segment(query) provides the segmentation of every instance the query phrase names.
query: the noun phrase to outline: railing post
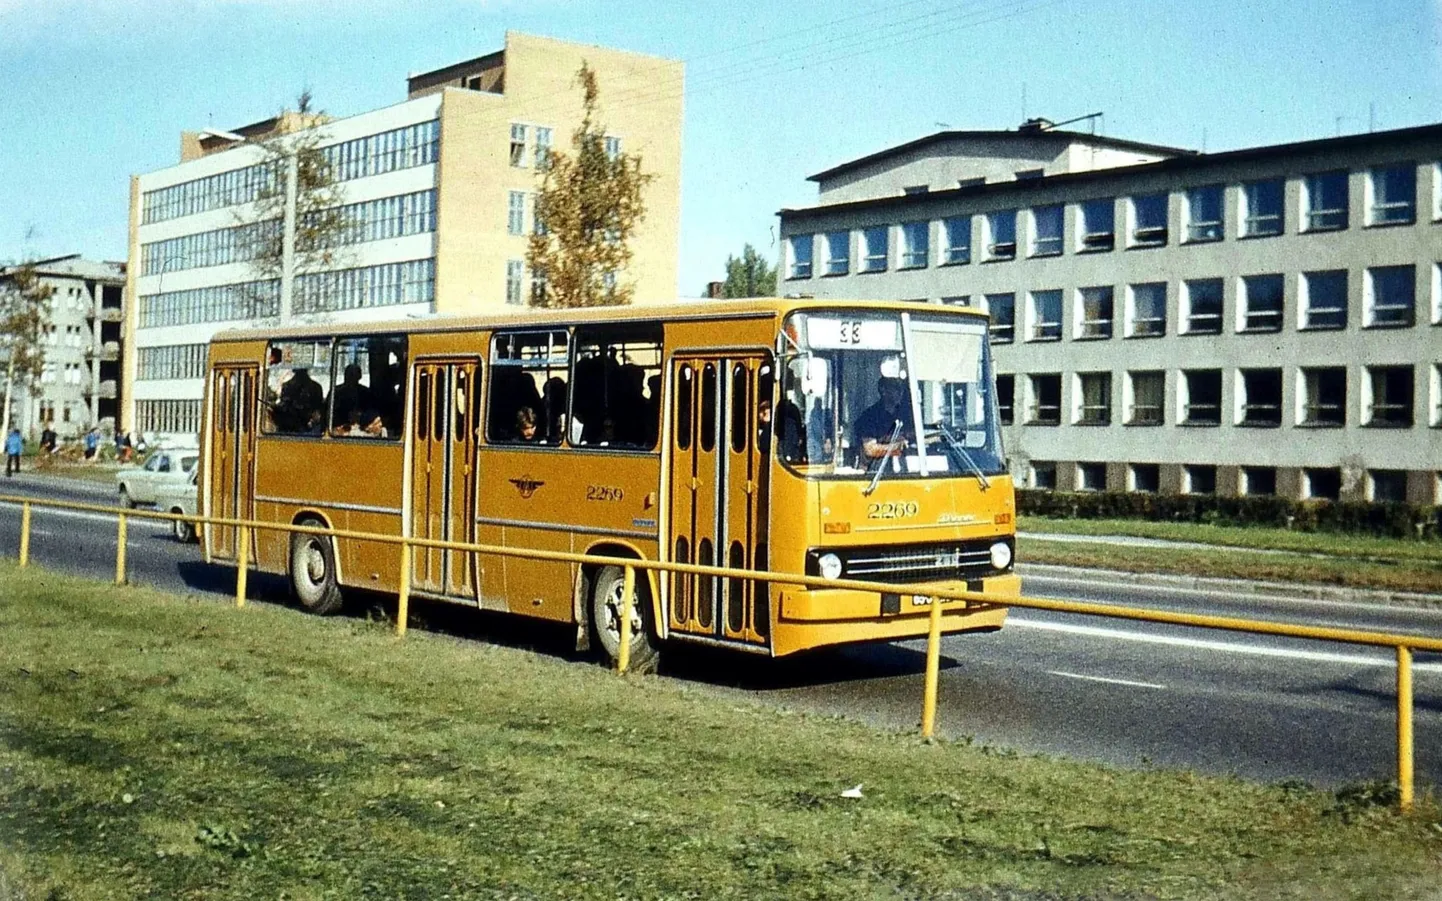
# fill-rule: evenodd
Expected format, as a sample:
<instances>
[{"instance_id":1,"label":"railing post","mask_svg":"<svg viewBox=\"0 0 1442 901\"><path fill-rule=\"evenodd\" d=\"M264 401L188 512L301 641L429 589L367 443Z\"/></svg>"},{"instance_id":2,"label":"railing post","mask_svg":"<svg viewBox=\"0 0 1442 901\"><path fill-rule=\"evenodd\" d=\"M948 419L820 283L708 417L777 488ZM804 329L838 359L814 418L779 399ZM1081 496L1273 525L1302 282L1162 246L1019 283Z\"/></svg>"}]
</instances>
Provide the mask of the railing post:
<instances>
[{"instance_id":1,"label":"railing post","mask_svg":"<svg viewBox=\"0 0 1442 901\"><path fill-rule=\"evenodd\" d=\"M237 565L236 588L236 607L241 609L245 606L248 582L250 530L247 526L239 526L237 530Z\"/></svg>"},{"instance_id":2,"label":"railing post","mask_svg":"<svg viewBox=\"0 0 1442 901\"><path fill-rule=\"evenodd\" d=\"M935 723L935 714L938 690L939 652L942 598L933 596L931 604L925 670L923 706L921 728L923 739L933 738Z\"/></svg>"},{"instance_id":3,"label":"railing post","mask_svg":"<svg viewBox=\"0 0 1442 901\"><path fill-rule=\"evenodd\" d=\"M116 566L115 581L117 585L123 585L126 580L126 555L127 533L127 515L121 512L118 516Z\"/></svg>"},{"instance_id":4,"label":"railing post","mask_svg":"<svg viewBox=\"0 0 1442 901\"><path fill-rule=\"evenodd\" d=\"M617 672L624 675L629 667L630 658L632 597L634 592L635 572L633 566L627 565L624 569L624 574L620 601L619 618L619 643L617 663Z\"/></svg>"},{"instance_id":5,"label":"railing post","mask_svg":"<svg viewBox=\"0 0 1442 901\"><path fill-rule=\"evenodd\" d=\"M1411 810L1414 798L1413 769L1413 722L1412 653L1410 648L1398 645L1397 650L1397 759L1400 809L1404 812Z\"/></svg>"},{"instance_id":6,"label":"railing post","mask_svg":"<svg viewBox=\"0 0 1442 901\"><path fill-rule=\"evenodd\" d=\"M401 545L397 616L395 628L396 637L403 637L406 632L410 594L412 563L412 549L408 541L403 538Z\"/></svg>"},{"instance_id":7,"label":"railing post","mask_svg":"<svg viewBox=\"0 0 1442 901\"><path fill-rule=\"evenodd\" d=\"M19 551L19 566L24 567L28 566L31 520L31 506L29 502L23 502L22 507L21 527Z\"/></svg>"}]
</instances>

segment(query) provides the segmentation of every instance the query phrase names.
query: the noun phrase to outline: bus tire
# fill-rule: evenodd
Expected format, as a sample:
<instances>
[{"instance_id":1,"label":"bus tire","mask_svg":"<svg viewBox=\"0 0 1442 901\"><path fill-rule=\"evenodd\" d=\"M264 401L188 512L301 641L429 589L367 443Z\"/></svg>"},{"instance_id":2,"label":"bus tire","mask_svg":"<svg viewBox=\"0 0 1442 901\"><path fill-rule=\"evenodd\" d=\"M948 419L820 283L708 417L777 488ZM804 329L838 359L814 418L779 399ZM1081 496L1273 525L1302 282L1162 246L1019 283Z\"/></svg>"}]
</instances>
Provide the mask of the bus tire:
<instances>
[{"instance_id":1,"label":"bus tire","mask_svg":"<svg viewBox=\"0 0 1442 901\"><path fill-rule=\"evenodd\" d=\"M288 573L292 596L305 610L318 615L328 615L341 611L343 599L337 579L334 545L329 536L300 533L291 533ZM297 525L324 527L324 523L314 519L305 519Z\"/></svg>"},{"instance_id":2,"label":"bus tire","mask_svg":"<svg viewBox=\"0 0 1442 901\"><path fill-rule=\"evenodd\" d=\"M619 615L624 576L624 568L616 566L604 566L597 572L592 584L589 613L594 642L609 663L615 665L620 649ZM629 671L639 673L654 673L659 666L660 650L651 625L650 603L644 571L637 571L631 617L631 643Z\"/></svg>"}]
</instances>

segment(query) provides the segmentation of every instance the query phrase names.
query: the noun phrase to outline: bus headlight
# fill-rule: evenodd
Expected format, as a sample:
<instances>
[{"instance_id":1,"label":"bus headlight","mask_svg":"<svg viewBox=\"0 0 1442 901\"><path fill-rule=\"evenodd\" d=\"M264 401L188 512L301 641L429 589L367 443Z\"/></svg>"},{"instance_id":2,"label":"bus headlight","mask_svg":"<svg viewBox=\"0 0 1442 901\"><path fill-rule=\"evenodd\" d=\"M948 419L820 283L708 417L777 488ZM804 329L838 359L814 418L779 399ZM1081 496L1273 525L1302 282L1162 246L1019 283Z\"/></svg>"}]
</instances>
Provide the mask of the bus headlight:
<instances>
[{"instance_id":1,"label":"bus headlight","mask_svg":"<svg viewBox=\"0 0 1442 901\"><path fill-rule=\"evenodd\" d=\"M1013 557L1011 546L1006 542L999 541L990 546L990 559L992 567L999 571L1004 571L1011 565Z\"/></svg>"},{"instance_id":2,"label":"bus headlight","mask_svg":"<svg viewBox=\"0 0 1442 901\"><path fill-rule=\"evenodd\" d=\"M842 575L843 567L841 559L835 553L826 553L819 557L817 562L820 576L826 579L837 579Z\"/></svg>"}]
</instances>

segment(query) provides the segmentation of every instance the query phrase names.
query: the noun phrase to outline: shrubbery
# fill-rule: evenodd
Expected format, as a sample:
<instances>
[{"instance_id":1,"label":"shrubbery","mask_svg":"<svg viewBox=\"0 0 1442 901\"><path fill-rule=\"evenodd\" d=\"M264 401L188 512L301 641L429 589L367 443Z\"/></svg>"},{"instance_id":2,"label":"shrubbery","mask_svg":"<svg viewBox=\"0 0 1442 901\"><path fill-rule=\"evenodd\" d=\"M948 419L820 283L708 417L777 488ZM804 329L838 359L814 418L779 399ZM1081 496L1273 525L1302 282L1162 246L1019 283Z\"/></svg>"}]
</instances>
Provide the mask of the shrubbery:
<instances>
[{"instance_id":1,"label":"shrubbery","mask_svg":"<svg viewBox=\"0 0 1442 901\"><path fill-rule=\"evenodd\" d=\"M1295 501L1273 496L1162 495L1139 492L1067 492L1019 489L1017 493L1018 513L1059 518L1098 519L1138 519L1238 526L1264 526L1286 528L1307 532L1328 532L1404 538L1442 539L1442 507L1397 503L1311 500Z\"/></svg>"}]
</instances>

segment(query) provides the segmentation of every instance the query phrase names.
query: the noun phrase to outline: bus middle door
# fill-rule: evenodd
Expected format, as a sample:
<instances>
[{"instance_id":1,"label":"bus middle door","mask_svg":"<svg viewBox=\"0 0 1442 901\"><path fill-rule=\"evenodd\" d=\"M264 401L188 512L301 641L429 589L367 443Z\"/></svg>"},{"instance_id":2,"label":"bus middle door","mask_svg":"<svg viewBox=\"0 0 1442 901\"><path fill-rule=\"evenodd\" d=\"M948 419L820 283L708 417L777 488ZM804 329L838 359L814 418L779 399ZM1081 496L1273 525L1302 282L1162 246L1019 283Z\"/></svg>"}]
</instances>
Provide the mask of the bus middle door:
<instances>
[{"instance_id":1,"label":"bus middle door","mask_svg":"<svg viewBox=\"0 0 1442 901\"><path fill-rule=\"evenodd\" d=\"M425 360L414 363L415 415L412 429L411 536L424 539L462 543L475 543L473 506L476 486L476 413L478 407L480 367L478 358L446 361ZM476 599L476 561L474 553L427 547L416 547L413 558L413 585L419 590Z\"/></svg>"}]
</instances>

